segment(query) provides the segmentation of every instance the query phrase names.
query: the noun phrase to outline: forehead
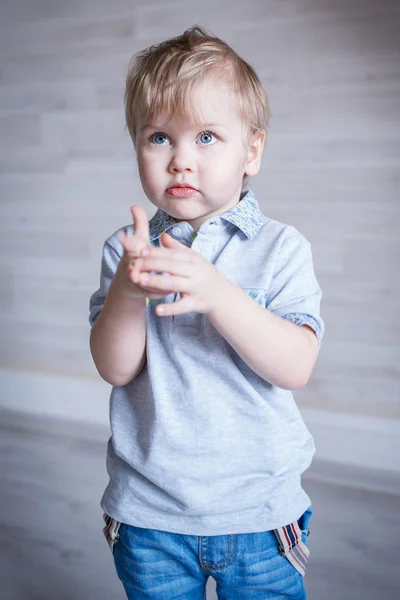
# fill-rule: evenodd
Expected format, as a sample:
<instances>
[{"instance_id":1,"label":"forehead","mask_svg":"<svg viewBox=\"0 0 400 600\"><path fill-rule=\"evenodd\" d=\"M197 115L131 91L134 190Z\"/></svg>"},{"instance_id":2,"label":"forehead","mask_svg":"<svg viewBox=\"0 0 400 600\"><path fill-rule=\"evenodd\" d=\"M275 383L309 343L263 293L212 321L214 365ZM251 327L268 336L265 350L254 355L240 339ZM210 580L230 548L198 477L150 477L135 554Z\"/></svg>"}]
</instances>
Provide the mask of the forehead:
<instances>
[{"instance_id":1,"label":"forehead","mask_svg":"<svg viewBox=\"0 0 400 600\"><path fill-rule=\"evenodd\" d=\"M211 125L224 127L228 129L241 128L242 124L238 108L237 96L234 89L228 83L213 76L198 82L190 89L185 92L184 102L179 104L182 106L173 113L161 112L146 119L142 122L142 126L151 126L161 127L172 123L179 124L183 127L187 127L200 128Z\"/></svg>"},{"instance_id":2,"label":"forehead","mask_svg":"<svg viewBox=\"0 0 400 600\"><path fill-rule=\"evenodd\" d=\"M189 103L193 110L199 114L204 113L208 115L215 115L224 120L229 122L232 117L239 118L236 94L234 89L223 80L218 81L213 77L200 82L194 87L190 94Z\"/></svg>"}]
</instances>

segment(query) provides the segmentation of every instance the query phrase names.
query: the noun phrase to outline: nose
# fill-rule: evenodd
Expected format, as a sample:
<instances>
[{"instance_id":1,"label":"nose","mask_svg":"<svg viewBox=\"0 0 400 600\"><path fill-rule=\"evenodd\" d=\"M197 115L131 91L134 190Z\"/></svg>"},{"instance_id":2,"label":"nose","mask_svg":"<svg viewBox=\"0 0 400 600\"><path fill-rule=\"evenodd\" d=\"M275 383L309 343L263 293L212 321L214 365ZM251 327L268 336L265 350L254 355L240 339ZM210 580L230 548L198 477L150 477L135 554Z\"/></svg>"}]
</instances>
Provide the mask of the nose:
<instances>
[{"instance_id":1,"label":"nose","mask_svg":"<svg viewBox=\"0 0 400 600\"><path fill-rule=\"evenodd\" d=\"M192 172L194 168L193 158L189 148L186 146L176 146L168 166L168 171L172 174L174 174L186 171Z\"/></svg>"}]
</instances>

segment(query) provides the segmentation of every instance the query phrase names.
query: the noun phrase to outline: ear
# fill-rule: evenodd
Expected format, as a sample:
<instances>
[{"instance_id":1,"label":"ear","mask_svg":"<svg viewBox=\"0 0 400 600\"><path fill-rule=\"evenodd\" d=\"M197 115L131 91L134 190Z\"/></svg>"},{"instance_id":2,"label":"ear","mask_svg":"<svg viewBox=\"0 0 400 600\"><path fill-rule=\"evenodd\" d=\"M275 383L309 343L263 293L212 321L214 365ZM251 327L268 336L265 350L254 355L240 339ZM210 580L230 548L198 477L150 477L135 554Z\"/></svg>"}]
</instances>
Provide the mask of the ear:
<instances>
[{"instance_id":1,"label":"ear","mask_svg":"<svg viewBox=\"0 0 400 600\"><path fill-rule=\"evenodd\" d=\"M252 134L250 139L250 143L247 154L247 158L245 166L245 175L252 176L256 175L260 169L261 159L262 154L264 146L266 134L264 130L256 132Z\"/></svg>"}]
</instances>

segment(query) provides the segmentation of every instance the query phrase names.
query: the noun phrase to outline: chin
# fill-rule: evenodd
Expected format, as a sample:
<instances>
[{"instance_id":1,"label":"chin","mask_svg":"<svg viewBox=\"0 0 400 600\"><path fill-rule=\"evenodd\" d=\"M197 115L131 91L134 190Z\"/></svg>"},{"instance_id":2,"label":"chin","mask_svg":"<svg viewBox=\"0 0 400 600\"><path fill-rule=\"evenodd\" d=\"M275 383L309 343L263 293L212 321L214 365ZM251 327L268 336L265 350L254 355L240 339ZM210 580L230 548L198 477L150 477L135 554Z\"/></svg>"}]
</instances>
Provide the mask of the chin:
<instances>
[{"instance_id":1,"label":"chin","mask_svg":"<svg viewBox=\"0 0 400 600\"><path fill-rule=\"evenodd\" d=\"M175 218L179 219L188 218L192 219L200 217L200 212L194 205L190 206L182 204L176 205L175 203L171 203L167 205L165 211Z\"/></svg>"}]
</instances>

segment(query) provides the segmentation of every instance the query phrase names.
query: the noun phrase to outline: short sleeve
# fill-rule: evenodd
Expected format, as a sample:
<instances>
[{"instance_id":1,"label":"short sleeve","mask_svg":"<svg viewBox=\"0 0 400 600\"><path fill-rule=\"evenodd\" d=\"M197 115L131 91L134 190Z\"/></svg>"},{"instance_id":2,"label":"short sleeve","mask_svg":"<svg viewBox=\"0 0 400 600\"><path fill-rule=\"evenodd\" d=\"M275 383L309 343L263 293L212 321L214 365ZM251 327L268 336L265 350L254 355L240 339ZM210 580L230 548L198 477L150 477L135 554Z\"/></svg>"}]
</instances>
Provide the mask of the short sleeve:
<instances>
[{"instance_id":1,"label":"short sleeve","mask_svg":"<svg viewBox=\"0 0 400 600\"><path fill-rule=\"evenodd\" d=\"M122 256L123 250L122 245L114 235L104 243L101 263L100 286L98 290L91 295L89 306L90 311L89 320L90 325L92 328L101 311L110 286Z\"/></svg>"},{"instance_id":2,"label":"short sleeve","mask_svg":"<svg viewBox=\"0 0 400 600\"><path fill-rule=\"evenodd\" d=\"M320 315L320 304L322 296L322 292L315 275L313 265L311 243L295 228L288 225L283 234L283 239L278 252L270 287L268 292L266 308L276 315L292 322L297 325L308 325L315 331L320 345L324 332L324 323Z\"/></svg>"}]
</instances>

